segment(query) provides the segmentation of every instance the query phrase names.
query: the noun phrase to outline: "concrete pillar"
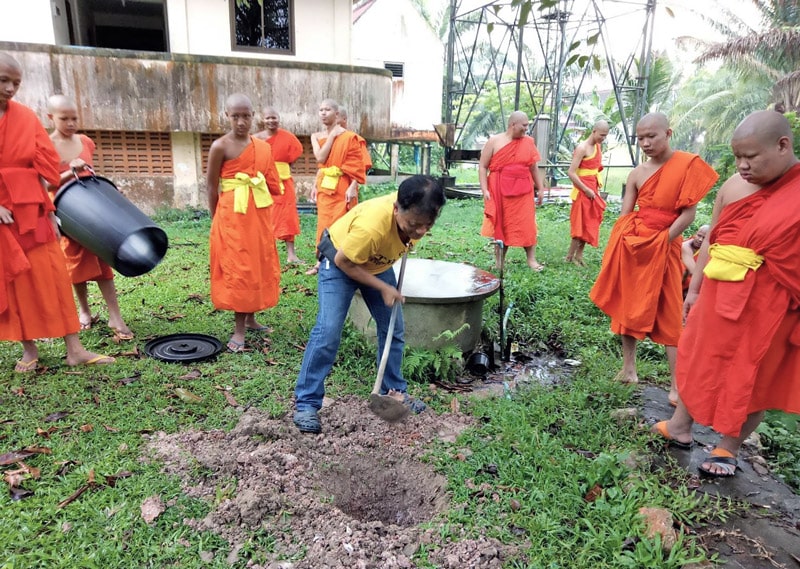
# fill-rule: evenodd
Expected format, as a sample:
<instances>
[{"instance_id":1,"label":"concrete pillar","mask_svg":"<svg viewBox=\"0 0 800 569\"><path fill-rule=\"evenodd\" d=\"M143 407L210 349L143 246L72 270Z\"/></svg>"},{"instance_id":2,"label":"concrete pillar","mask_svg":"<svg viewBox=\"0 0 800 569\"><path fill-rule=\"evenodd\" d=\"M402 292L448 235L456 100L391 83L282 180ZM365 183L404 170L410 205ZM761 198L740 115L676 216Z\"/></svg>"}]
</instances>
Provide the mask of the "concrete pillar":
<instances>
[{"instance_id":1,"label":"concrete pillar","mask_svg":"<svg viewBox=\"0 0 800 569\"><path fill-rule=\"evenodd\" d=\"M395 143L390 143L390 175L393 180L397 180L398 173L399 169L399 145Z\"/></svg>"},{"instance_id":2,"label":"concrete pillar","mask_svg":"<svg viewBox=\"0 0 800 569\"><path fill-rule=\"evenodd\" d=\"M172 132L171 136L173 165L173 206L177 208L197 207L206 203L203 195L205 190L200 139L200 133L182 132Z\"/></svg>"},{"instance_id":3,"label":"concrete pillar","mask_svg":"<svg viewBox=\"0 0 800 569\"><path fill-rule=\"evenodd\" d=\"M421 167L421 173L425 175L430 175L431 167L430 160L431 162L431 147L430 143L425 143L421 149L422 154Z\"/></svg>"}]
</instances>

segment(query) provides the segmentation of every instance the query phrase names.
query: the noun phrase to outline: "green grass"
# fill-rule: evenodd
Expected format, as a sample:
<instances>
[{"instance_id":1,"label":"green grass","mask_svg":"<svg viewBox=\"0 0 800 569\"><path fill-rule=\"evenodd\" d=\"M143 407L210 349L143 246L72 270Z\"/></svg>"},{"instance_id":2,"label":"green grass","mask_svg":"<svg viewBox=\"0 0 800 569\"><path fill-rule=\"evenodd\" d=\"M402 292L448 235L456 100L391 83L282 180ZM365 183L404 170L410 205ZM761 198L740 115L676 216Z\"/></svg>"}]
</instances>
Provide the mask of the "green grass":
<instances>
[{"instance_id":1,"label":"green grass","mask_svg":"<svg viewBox=\"0 0 800 569\"><path fill-rule=\"evenodd\" d=\"M66 567L230 567L224 559L228 546L221 538L186 527L182 519L203 517L210 505L182 495L179 482L140 457L147 435L160 431L232 428L241 412L227 404L219 388L228 388L241 405L254 405L278 416L288 411L304 345L316 316L315 281L302 274L305 267L285 267L280 305L261 316L276 330L265 349L236 355L223 353L214 361L185 366L122 354L114 366L73 370L63 365L63 341L40 342L41 362L49 371L30 377L9 372L20 353L18 344L0 344L0 454L32 446L47 446L52 453L32 456L25 463L41 470L40 478L22 483L34 496L13 502L6 491L0 497L0 568ZM569 243L568 208L564 205L548 205L539 211L540 241L536 256L549 266L540 274L527 270L522 249L512 249L507 257L505 297L514 304L509 328L515 342L528 351L553 350L584 362L571 382L485 402L462 401L462 408L480 420L456 445L472 452L464 461L454 459L453 447L432 448L431 460L448 478L453 504L440 531L450 538L484 532L523 549L506 567L675 567L704 555L688 535L669 557L653 541L642 537L643 527L636 513L641 506L666 506L690 526L725 515L727 504L704 502L687 488L685 472L673 465L650 472L648 435L632 423L621 427L610 419L610 410L633 405L634 388L610 382L620 363L619 341L608 331L608 322L586 296L599 266L600 251L586 248L587 269L561 263ZM207 264L209 219L203 212L162 212L158 220L168 233L172 248L162 264L142 278L116 280L122 309L141 349L147 337L180 332L202 332L226 340L232 329L232 313L215 311L210 302ZM415 256L468 262L492 270L493 246L478 234L482 206L476 201L450 201L430 235L422 240ZM330 396L352 393L367 396L374 371L374 348L349 326L345 330L339 359L327 384ZM640 376L665 385L669 374L661 348L645 341L640 348ZM114 353L130 351L134 343L114 344L101 324L80 336L89 349ZM144 499L156 494L172 505L150 527L141 520L139 508ZM315 218L304 214L297 253L310 261ZM486 301L484 332L497 336L497 295ZM414 384L411 391L426 398L434 409L445 409L452 396L432 395L423 384ZM269 547L270 536L255 533L235 567L245 567L248 552ZM57 506L92 477L98 483L68 506ZM495 491L487 496L470 490L466 481L490 483ZM175 388L184 388L203 398L199 403L183 402ZM133 473L108 486L104 477L122 472ZM592 503L583 498L597 484L603 491ZM390 190L388 186L365 188L364 197ZM213 562L201 562L200 551L217 551ZM45 417L59 410L70 414L51 423ZM488 463L497 466L497 478L485 473ZM605 240L614 216L611 212L602 232ZM195 379L183 377L195 367L202 375ZM98 304L99 292L91 287L90 298ZM425 564L426 548L422 548L418 562ZM36 430L51 431L47 439Z\"/></svg>"}]
</instances>

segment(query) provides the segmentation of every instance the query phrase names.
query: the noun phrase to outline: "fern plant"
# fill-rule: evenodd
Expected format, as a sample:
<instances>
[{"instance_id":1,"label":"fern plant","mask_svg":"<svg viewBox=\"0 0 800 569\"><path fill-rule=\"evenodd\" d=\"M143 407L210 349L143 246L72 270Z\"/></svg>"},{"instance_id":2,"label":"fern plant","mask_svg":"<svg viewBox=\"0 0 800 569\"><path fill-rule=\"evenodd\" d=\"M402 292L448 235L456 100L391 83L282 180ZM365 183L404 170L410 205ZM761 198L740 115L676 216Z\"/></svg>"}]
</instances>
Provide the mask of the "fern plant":
<instances>
[{"instance_id":1,"label":"fern plant","mask_svg":"<svg viewBox=\"0 0 800 569\"><path fill-rule=\"evenodd\" d=\"M454 340L463 332L469 328L469 324L465 323L455 331L445 330L433 339L433 344L443 339L447 342L444 345L435 349L413 347L406 350L403 363L403 373L406 379L419 382L439 381L445 383L453 382L463 372L464 362L463 353Z\"/></svg>"}]
</instances>

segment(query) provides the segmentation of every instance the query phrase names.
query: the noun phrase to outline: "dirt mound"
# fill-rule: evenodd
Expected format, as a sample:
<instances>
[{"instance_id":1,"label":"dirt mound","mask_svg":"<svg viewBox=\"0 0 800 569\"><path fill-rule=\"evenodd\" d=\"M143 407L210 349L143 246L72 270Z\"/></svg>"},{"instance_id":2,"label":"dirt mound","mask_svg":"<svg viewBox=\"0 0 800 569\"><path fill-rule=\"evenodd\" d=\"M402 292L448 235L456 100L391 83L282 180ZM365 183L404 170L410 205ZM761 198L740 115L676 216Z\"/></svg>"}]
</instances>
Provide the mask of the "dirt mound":
<instances>
[{"instance_id":1,"label":"dirt mound","mask_svg":"<svg viewBox=\"0 0 800 569\"><path fill-rule=\"evenodd\" d=\"M446 480L422 459L435 439L450 442L473 422L469 416L455 414L437 415L430 410L396 425L385 423L369 412L365 400L346 396L322 411L323 434L303 435L293 426L290 416L275 420L255 409L246 412L232 431L185 432L169 435L160 432L152 435L148 447L148 457L163 461L165 470L180 477L188 495L209 501L213 508L204 518L185 520L188 525L223 536L233 547L227 559L235 562L242 547L255 532L265 537L266 546L254 553L251 544L247 551L254 559L253 568L415 568L413 558L423 543L439 567L499 567L509 551L501 544L489 539L467 540L456 543L437 543L439 532L429 524L423 530L419 524L436 521L437 515L448 507Z\"/></svg>"}]
</instances>

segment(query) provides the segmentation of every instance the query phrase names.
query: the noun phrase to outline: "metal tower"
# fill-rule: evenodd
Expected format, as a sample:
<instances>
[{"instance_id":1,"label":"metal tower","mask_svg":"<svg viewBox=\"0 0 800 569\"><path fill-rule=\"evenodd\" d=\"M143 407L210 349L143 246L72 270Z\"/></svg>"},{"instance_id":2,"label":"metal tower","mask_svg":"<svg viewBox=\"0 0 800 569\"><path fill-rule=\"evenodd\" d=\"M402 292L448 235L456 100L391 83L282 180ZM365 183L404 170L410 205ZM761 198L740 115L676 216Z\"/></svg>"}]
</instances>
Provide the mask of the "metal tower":
<instances>
[{"instance_id":1,"label":"metal tower","mask_svg":"<svg viewBox=\"0 0 800 569\"><path fill-rule=\"evenodd\" d=\"M656 0L556 0L543 7L541 1L498 0L491 2L451 0L449 31L447 47L444 123L437 130L445 149L445 168L456 162L477 159L480 151L462 147L467 133L482 110L479 106L479 97L488 98L493 90L502 120L523 103L534 110L531 117L536 138L550 176L559 168L566 166L559 158L559 150L571 125L574 110L586 78L592 73L603 73L607 80L607 96L615 99L614 107L621 119L616 126L627 143L630 160L625 166L637 165L639 158L633 126L644 113L651 62L651 46ZM513 84L513 100L509 95Z\"/></svg>"}]
</instances>

